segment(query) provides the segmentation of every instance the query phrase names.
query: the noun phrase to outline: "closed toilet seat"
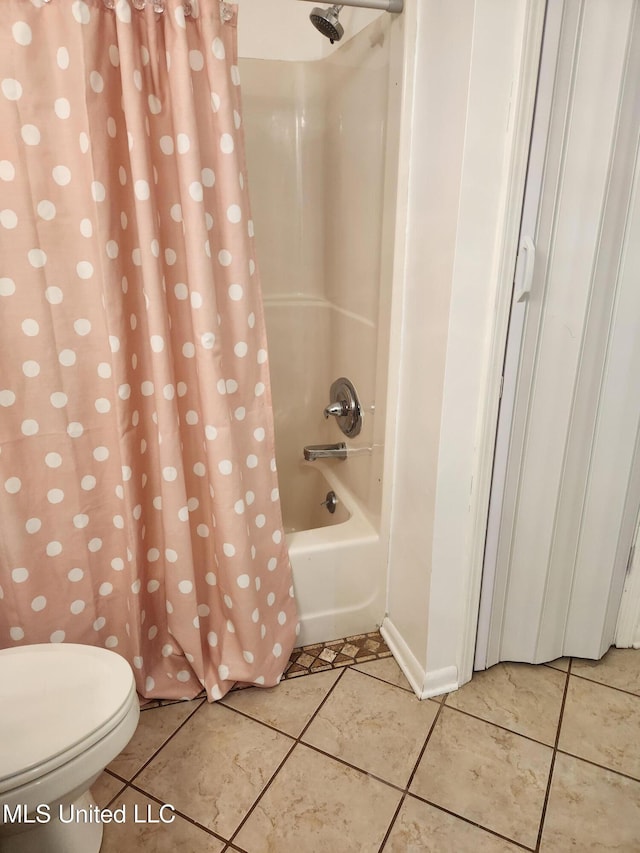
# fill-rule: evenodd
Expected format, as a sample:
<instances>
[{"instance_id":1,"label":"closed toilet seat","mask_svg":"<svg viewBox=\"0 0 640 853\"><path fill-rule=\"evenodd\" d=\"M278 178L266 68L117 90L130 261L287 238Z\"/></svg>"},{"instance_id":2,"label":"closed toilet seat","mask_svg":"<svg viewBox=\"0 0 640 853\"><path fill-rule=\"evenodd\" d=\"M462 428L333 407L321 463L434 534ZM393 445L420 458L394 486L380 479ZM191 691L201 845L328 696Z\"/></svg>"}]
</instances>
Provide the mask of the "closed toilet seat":
<instances>
[{"instance_id":1,"label":"closed toilet seat","mask_svg":"<svg viewBox=\"0 0 640 853\"><path fill-rule=\"evenodd\" d=\"M138 705L132 669L122 657L105 649L75 644L39 644L0 650L0 716L2 720L2 737L0 741L0 797L57 770L108 736Z\"/></svg>"}]
</instances>

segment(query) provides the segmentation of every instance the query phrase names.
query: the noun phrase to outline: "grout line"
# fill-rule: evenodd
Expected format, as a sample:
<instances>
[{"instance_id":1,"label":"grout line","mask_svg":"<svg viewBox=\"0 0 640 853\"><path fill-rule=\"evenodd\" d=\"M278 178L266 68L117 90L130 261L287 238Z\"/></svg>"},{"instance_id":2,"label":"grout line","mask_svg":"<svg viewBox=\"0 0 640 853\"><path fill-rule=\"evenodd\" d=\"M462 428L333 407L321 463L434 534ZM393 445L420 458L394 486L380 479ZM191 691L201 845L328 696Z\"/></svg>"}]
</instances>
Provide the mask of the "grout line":
<instances>
[{"instance_id":1,"label":"grout line","mask_svg":"<svg viewBox=\"0 0 640 853\"><path fill-rule=\"evenodd\" d=\"M448 809L409 790L419 766L423 758L437 723L445 706L446 699L439 703L439 707L414 766L404 791L403 796L380 847L378 853L382 853L384 846L387 842L402 806L408 797L412 797L453 817L514 845L523 850L533 851L533 848L527 846L490 828ZM454 711L458 709L448 707L448 711Z\"/></svg>"},{"instance_id":2,"label":"grout line","mask_svg":"<svg viewBox=\"0 0 640 853\"><path fill-rule=\"evenodd\" d=\"M336 681L331 690L320 704L301 733L298 739L303 745L311 749L348 767L373 778L388 786L400 791L406 792L409 785L413 777L413 772L411 775L409 781L405 787L400 786L369 771L365 770L310 743L302 740L308 729L336 686L342 675ZM441 711L442 704L438 703L433 703L438 705L438 709L431 725L427 737L427 741ZM404 690L404 689L378 678L374 679L394 689ZM357 670L359 675L368 675ZM423 746L418 761L424 750Z\"/></svg>"},{"instance_id":3,"label":"grout line","mask_svg":"<svg viewBox=\"0 0 640 853\"><path fill-rule=\"evenodd\" d=\"M502 834L497 831L475 821L421 796L415 793L407 792L407 796L411 797L449 815L485 832L493 836L501 839L521 849L535 853L535 848L525 845L521 842L519 842L512 838Z\"/></svg>"},{"instance_id":4,"label":"grout line","mask_svg":"<svg viewBox=\"0 0 640 853\"><path fill-rule=\"evenodd\" d=\"M564 749L558 749L557 751L559 754L574 758L597 768L629 780L638 784L640 784L640 778L632 776L628 774L596 762L579 755L569 752Z\"/></svg>"},{"instance_id":5,"label":"grout line","mask_svg":"<svg viewBox=\"0 0 640 853\"><path fill-rule=\"evenodd\" d=\"M221 701L217 701L217 705L223 708L227 711L237 714L274 732L291 740L296 741L297 738L289 733L269 723L257 718L242 710L225 704Z\"/></svg>"},{"instance_id":6,"label":"grout line","mask_svg":"<svg viewBox=\"0 0 640 853\"><path fill-rule=\"evenodd\" d=\"M402 803L406 790L399 786L323 750L307 742L302 739L324 705L328 701L347 669L351 669L355 666L351 664L340 668L339 675L311 716L294 742L291 748L283 759L230 838L230 842L235 839L255 808L271 786L298 744L308 748L329 759L337 762L359 773L370 777L381 783L403 793L400 803ZM287 734L272 726L247 715L235 708L225 706L228 710L237 712L260 724L268 727L281 734ZM435 718L430 728L429 733L431 732L440 713L443 705L439 702L434 702L438 707ZM403 688L373 676L369 676L380 682L389 686L394 689L404 690ZM369 675L356 670L361 675ZM405 694L410 692L404 689Z\"/></svg>"},{"instance_id":7,"label":"grout line","mask_svg":"<svg viewBox=\"0 0 640 853\"><path fill-rule=\"evenodd\" d=\"M561 670L555 667L552 667L550 663L540 664L557 671L569 673L574 677L582 679L598 685L610 688L629 695L635 696L640 699L640 693L592 678L587 675L581 674L573 670L573 664L574 660L581 660L583 659L570 657L567 670ZM595 662L594 669L598 667L596 666L605 658L604 657Z\"/></svg>"},{"instance_id":8,"label":"grout line","mask_svg":"<svg viewBox=\"0 0 640 853\"><path fill-rule=\"evenodd\" d=\"M587 681L593 684L623 693L623 694L633 696L639 700L640 700L640 694L606 683L594 679L587 676L576 673L572 671L571 673L572 677Z\"/></svg>"},{"instance_id":9,"label":"grout line","mask_svg":"<svg viewBox=\"0 0 640 853\"><path fill-rule=\"evenodd\" d=\"M484 825L471 820L455 812L449 810L408 790L423 756L438 719L446 702L446 695L443 700L435 699L428 700L438 705L438 711L430 727L429 733L415 763L414 768L408 781L399 805L393 817L379 851L382 851L395 822L398 813L408 794L434 807L500 838L517 845L525 850L535 850ZM303 740L304 735L327 700L341 679L345 669L354 669L353 665L342 669L338 677L316 709L297 738L261 720L255 718L238 709L219 703L229 710L233 711L278 733L286 736L324 756L359 772L368 775L384 784L397 790L403 790L400 786L359 767ZM557 749L556 745L559 739L560 715L558 723L554 745L540 741L457 708L447 706L448 710L460 713L487 724L550 749L554 750L554 760L556 752L560 752L626 778L631 781L640 782L639 780L621 772L565 751ZM356 670L361 675L367 675L375 680L394 688L404 689L381 678ZM565 700L569 671L556 670L565 674L565 691L563 695L563 704ZM287 760L292 751L291 749L281 764ZM274 775L280 771L280 767L274 771ZM273 776L268 784L273 781ZM241 828L240 824L236 832Z\"/></svg>"},{"instance_id":10,"label":"grout line","mask_svg":"<svg viewBox=\"0 0 640 853\"><path fill-rule=\"evenodd\" d=\"M429 697L423 699L419 699L411 687L405 688L400 685L395 684L383 678L358 669L356 665L349 665L348 669L351 669L359 675L364 675L381 683L409 694L414 699L419 702L431 702L441 706L443 702L443 695L445 696L449 694L443 694L439 696Z\"/></svg>"},{"instance_id":11,"label":"grout line","mask_svg":"<svg viewBox=\"0 0 640 853\"><path fill-rule=\"evenodd\" d=\"M448 705L449 710L455 711L482 722L530 741L537 744L554 750L554 761L555 759L555 753L559 751L564 754L583 760L595 766L629 779L632 781L640 781L640 779L629 775L622 772L566 751L557 749L557 744L559 736L559 727L556 733L555 743L553 745L549 743L530 736L509 727L484 718L465 710ZM381 677L357 668L373 661L368 661L363 664L354 663L336 667L331 667L331 669L340 671L340 675L309 720L300 734L297 739L307 746L313 746L301 740L301 739L319 711L337 685L345 669L352 669L362 675L366 676L382 683L401 690L412 695L415 695L410 687L406 689L400 685L395 684ZM568 664L567 670L558 669L547 664L539 664L559 673L565 675L565 695L569 676L580 678L603 687L607 687L629 695L635 696L640 699L638 695L613 686L577 675L571 671L572 658ZM289 738L293 736L263 721L249 715L239 709L233 708L232 710L236 711L251 720L256 721L278 733L287 735ZM316 747L312 747L317 751L329 757L337 760L352 768L363 772L360 768L336 757ZM442 707L446 704L449 694L445 694L441 697L429 697L428 701L432 701ZM397 787L397 786L380 777L374 777L387 784ZM425 750L427 745L426 742L421 751L418 762ZM318 672L314 672L310 671L304 675L321 674ZM440 710L432 725L432 729L437 720L440 712ZM417 768L417 763L410 780L411 782ZM564 709L564 694L560 710ZM492 831L479 824L477 824L487 831ZM376 660L382 660L386 659L384 656ZM328 672L328 669L321 672ZM301 675L295 677L305 677Z\"/></svg>"},{"instance_id":12,"label":"grout line","mask_svg":"<svg viewBox=\"0 0 640 853\"><path fill-rule=\"evenodd\" d=\"M393 683L381 677L368 672L364 672L356 667L366 665L364 664L356 664L349 667L360 674L365 675L378 681L391 686L396 687L415 696L414 690L410 686L404 687Z\"/></svg>"},{"instance_id":13,"label":"grout line","mask_svg":"<svg viewBox=\"0 0 640 853\"><path fill-rule=\"evenodd\" d=\"M524 738L538 744L554 750L554 760L557 752L585 761L590 764L634 781L640 782L640 777L634 777L615 769L557 747L560 731L561 716L560 715L555 740L553 745L537 739L471 713L465 710L448 705L448 708L503 730ZM565 675L565 691L561 705L561 713L563 713L566 693L571 678L584 678L577 675L569 668L565 670L560 670L550 667L546 664L539 664L533 666L546 666ZM583 679L600 686L607 687L627 695L636 696L640 701L640 696L627 691L587 679ZM444 704L447 698L445 695Z\"/></svg>"},{"instance_id":14,"label":"grout line","mask_svg":"<svg viewBox=\"0 0 640 853\"><path fill-rule=\"evenodd\" d=\"M445 703L441 702L437 703L439 705L438 709L426 735L425 740L415 762L404 789L404 791L397 808L388 827L379 849L378 853L381 853L391 833L401 809L406 799L415 774L424 754L433 731L438 720L441 714Z\"/></svg>"},{"instance_id":15,"label":"grout line","mask_svg":"<svg viewBox=\"0 0 640 853\"><path fill-rule=\"evenodd\" d=\"M563 695L561 704L560 711L551 761L549 769L547 784L539 825L538 835L535 850L539 852L541 843L549 800L555 765L556 757L568 692L571 674L571 669L572 661L570 658L567 670Z\"/></svg>"},{"instance_id":16,"label":"grout line","mask_svg":"<svg viewBox=\"0 0 640 853\"><path fill-rule=\"evenodd\" d=\"M439 703L438 709L427 734L423 745L414 764L413 770L411 772L405 787L405 791L408 792L417 771L419 765L423 757L435 727L442 714L445 702Z\"/></svg>"},{"instance_id":17,"label":"grout line","mask_svg":"<svg viewBox=\"0 0 640 853\"><path fill-rule=\"evenodd\" d=\"M109 809L115 801L125 794L126 791L129 786L128 783L125 782L123 787L119 789L113 797L112 796L104 807L99 807L100 809L104 808ZM118 781L124 781L118 778Z\"/></svg>"},{"instance_id":18,"label":"grout line","mask_svg":"<svg viewBox=\"0 0 640 853\"><path fill-rule=\"evenodd\" d=\"M228 840L217 834L182 812L176 809L176 814L226 844L226 849L232 850L239 849L234 847L231 842L239 832L290 756L293 750L306 730L337 685L348 667L343 667L335 680L303 729L298 738L294 738L290 735L262 721L256 719L237 709L220 702L219 705L231 713L237 713L250 720L292 740L292 745L254 802L248 810ZM138 785L134 784L135 780L149 764L177 733L207 702L205 697L193 711L163 743L134 775L129 782L113 773L110 773L125 784L125 788L119 793L123 794L129 787L160 803L158 798Z\"/></svg>"},{"instance_id":19,"label":"grout line","mask_svg":"<svg viewBox=\"0 0 640 853\"><path fill-rule=\"evenodd\" d=\"M397 784L383 778L369 771L355 765L342 758L335 756L312 744L301 740L300 745L312 750L317 753L341 764L365 776L373 779L401 793L405 793L405 788Z\"/></svg>"},{"instance_id":20,"label":"grout line","mask_svg":"<svg viewBox=\"0 0 640 853\"><path fill-rule=\"evenodd\" d=\"M420 755L409 780L407 784L407 794L416 798L425 803L469 824L479 828L495 836L505 840L526 850L532 850L533 848L528 847L488 827L478 823L425 798L414 792L410 792L409 789L413 781L414 776L423 757L438 720L446 707L448 711L458 711L458 709L445 705L449 694L446 694L442 700L439 711L435 718ZM480 718L475 718L486 723L487 721ZM512 731L507 728L506 731Z\"/></svg>"},{"instance_id":21,"label":"grout line","mask_svg":"<svg viewBox=\"0 0 640 853\"><path fill-rule=\"evenodd\" d=\"M299 742L317 716L319 712L332 694L343 677L348 668L349 667L344 667L341 671L323 699L319 704L299 734L297 740Z\"/></svg>"},{"instance_id":22,"label":"grout line","mask_svg":"<svg viewBox=\"0 0 640 853\"><path fill-rule=\"evenodd\" d=\"M296 746L301 745L329 759L367 776L387 786L403 793L403 800L405 791L402 787L346 761L307 742L302 739L322 708L338 685L347 669L352 669L354 664L342 667L340 673L299 734L290 750L280 763L259 795L232 835L230 841L236 837L262 798L273 783L276 777L290 757ZM404 689L383 679L373 677L378 681L394 689ZM434 703L439 705L432 728L440 712L441 708L440 703ZM282 730L268 726L278 733L283 734ZM243 712L235 708L227 708L242 714ZM360 675L368 675L357 670ZM252 716L248 718L256 722ZM263 725L269 725L259 721Z\"/></svg>"},{"instance_id":23,"label":"grout line","mask_svg":"<svg viewBox=\"0 0 640 853\"><path fill-rule=\"evenodd\" d=\"M398 816L407 796L406 790L402 795L382 841L378 849L378 853L382 853L397 819Z\"/></svg>"},{"instance_id":24,"label":"grout line","mask_svg":"<svg viewBox=\"0 0 640 853\"><path fill-rule=\"evenodd\" d=\"M229 841L218 833L212 830L172 805L175 814L201 830L225 844ZM132 784L127 786L132 790L142 794L160 805L164 805L166 801L162 800L157 796L136 785Z\"/></svg>"},{"instance_id":25,"label":"grout line","mask_svg":"<svg viewBox=\"0 0 640 853\"><path fill-rule=\"evenodd\" d=\"M411 690L359 668L375 661L387 659L391 654L384 653L369 661L345 663L337 666L330 664L326 669L312 670L282 679L286 680L335 670L339 674L300 732L298 738L223 702L215 703L292 740L291 746L235 829L227 839L177 809L177 815L224 844L223 853L234 851L245 852L233 842L269 789L299 744L347 767L371 778L401 793L401 797L378 850L381 853L387 843L408 796L507 842L522 850L535 852L540 850L555 768L556 756L560 753L640 784L640 779L558 748L568 694L572 676L640 699L636 693L572 672L573 658L569 659L567 670L562 670L542 664L565 675L565 682L553 747L549 744L458 708L447 705L447 708L553 750L535 849L526 845L409 791L449 695L429 699L439 706L405 788L388 781L302 740L348 668L379 682L413 695ZM198 704L129 780L106 768L105 772L123 786L108 803L107 808L130 790L138 792L158 803L164 802L134 783L138 777L207 701L206 696L189 700ZM181 702L177 700L140 710L155 710Z\"/></svg>"},{"instance_id":26,"label":"grout line","mask_svg":"<svg viewBox=\"0 0 640 853\"><path fill-rule=\"evenodd\" d=\"M107 773L119 781L120 781L125 784L129 784L129 780L115 772L116 771L109 770L107 767L103 772Z\"/></svg>"},{"instance_id":27,"label":"grout line","mask_svg":"<svg viewBox=\"0 0 640 853\"><path fill-rule=\"evenodd\" d=\"M158 754L194 716L206 702L206 698L202 698L196 708L189 714L154 752L151 756L132 776L128 781L130 785L154 759ZM193 702L198 700L189 700Z\"/></svg>"},{"instance_id":28,"label":"grout line","mask_svg":"<svg viewBox=\"0 0 640 853\"><path fill-rule=\"evenodd\" d=\"M407 793L423 802L467 823L483 830L495 836L505 840L525 850L532 851L534 848L529 847L484 825L463 816L421 796L414 792L410 792L408 789L417 770L418 764L427 748L428 742L424 746L421 755L410 780L407 787ZM545 744L501 726L450 706L446 705L447 700L450 694L445 694L441 703L441 708L447 707L448 711L457 711L487 724L494 725L498 728L524 738L540 745L550 748L548 744ZM440 714L438 714L432 728L433 728ZM428 738L430 739L432 732L430 732Z\"/></svg>"},{"instance_id":29,"label":"grout line","mask_svg":"<svg viewBox=\"0 0 640 853\"><path fill-rule=\"evenodd\" d=\"M351 665L344 668L314 712L293 745L232 835L229 843L235 838L276 777L290 757L295 747L300 744L329 759L337 762L359 773L372 778L384 785L402 793L402 796L379 849L380 853L387 841L402 806L407 796L411 796L489 834L506 841L523 850L530 851L534 849L496 831L436 804L410 792L409 789L437 722L445 706L446 696L441 700L430 700L438 706L436 713L408 781L404 788L351 763L303 740L304 735L337 686L345 670L355 668ZM374 676L369 676L393 688L404 689ZM520 736L551 749L548 744L544 744L520 734ZM487 721L477 717L479 721L494 725ZM246 716L235 708L228 708ZM503 729L513 734L519 734L508 729ZM263 725L274 728L261 721L257 721ZM448 707L452 711L458 711L458 709ZM283 734L279 729L273 729L277 732ZM368 675L357 670L362 675Z\"/></svg>"},{"instance_id":30,"label":"grout line","mask_svg":"<svg viewBox=\"0 0 640 853\"><path fill-rule=\"evenodd\" d=\"M503 725L476 715L468 711L448 705L446 706L450 711L454 711L500 729L509 733L550 749L554 748L552 744L542 741ZM443 706L446 704L443 701Z\"/></svg>"},{"instance_id":31,"label":"grout line","mask_svg":"<svg viewBox=\"0 0 640 853\"><path fill-rule=\"evenodd\" d=\"M567 670L561 667L557 667L552 665L553 662L543 662L545 663L533 664L526 664L533 666L542 666L548 668L566 675L568 670L569 662L567 665ZM569 661L571 660L569 657Z\"/></svg>"},{"instance_id":32,"label":"grout line","mask_svg":"<svg viewBox=\"0 0 640 853\"><path fill-rule=\"evenodd\" d=\"M265 784L262 790L258 792L255 800L250 806L236 827L230 835L229 842L235 839L267 791L271 786L273 782L291 755L297 745L297 741L294 741L285 755Z\"/></svg>"},{"instance_id":33,"label":"grout line","mask_svg":"<svg viewBox=\"0 0 640 853\"><path fill-rule=\"evenodd\" d=\"M269 789L296 747L300 742L301 737L306 731L320 709L328 699L340 681L346 669L346 666L339 674L325 696L311 716L309 720L300 733L297 738L293 739L293 743L288 751L252 804L245 814L242 819L229 838L230 843L235 839L257 806ZM231 711L235 711L237 709L227 708Z\"/></svg>"}]
</instances>

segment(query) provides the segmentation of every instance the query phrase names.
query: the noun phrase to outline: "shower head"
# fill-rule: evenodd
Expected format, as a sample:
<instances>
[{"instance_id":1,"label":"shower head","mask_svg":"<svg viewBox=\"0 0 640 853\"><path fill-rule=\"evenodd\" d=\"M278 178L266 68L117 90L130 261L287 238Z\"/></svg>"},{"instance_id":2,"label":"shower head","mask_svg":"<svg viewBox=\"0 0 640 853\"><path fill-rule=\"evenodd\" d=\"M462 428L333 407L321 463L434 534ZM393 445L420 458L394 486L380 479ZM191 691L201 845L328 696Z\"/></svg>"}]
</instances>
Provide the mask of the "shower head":
<instances>
[{"instance_id":1,"label":"shower head","mask_svg":"<svg viewBox=\"0 0 640 853\"><path fill-rule=\"evenodd\" d=\"M314 26L333 43L340 40L344 34L344 30L339 21L339 14L343 5L334 5L329 8L325 9L318 7L314 7L310 15L310 19Z\"/></svg>"}]
</instances>

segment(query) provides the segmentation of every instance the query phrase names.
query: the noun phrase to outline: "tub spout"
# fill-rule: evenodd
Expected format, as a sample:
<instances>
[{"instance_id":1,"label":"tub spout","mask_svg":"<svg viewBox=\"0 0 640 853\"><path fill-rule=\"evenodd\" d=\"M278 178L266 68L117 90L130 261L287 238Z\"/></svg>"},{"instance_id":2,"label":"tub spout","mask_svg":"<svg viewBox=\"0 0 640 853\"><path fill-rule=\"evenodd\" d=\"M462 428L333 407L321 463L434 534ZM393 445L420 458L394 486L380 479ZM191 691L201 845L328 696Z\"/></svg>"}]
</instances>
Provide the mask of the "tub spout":
<instances>
[{"instance_id":1,"label":"tub spout","mask_svg":"<svg viewBox=\"0 0 640 853\"><path fill-rule=\"evenodd\" d=\"M309 461L313 461L324 458L328 458L347 459L347 448L345 442L341 442L336 444L330 444L305 446L303 451L305 460Z\"/></svg>"}]
</instances>

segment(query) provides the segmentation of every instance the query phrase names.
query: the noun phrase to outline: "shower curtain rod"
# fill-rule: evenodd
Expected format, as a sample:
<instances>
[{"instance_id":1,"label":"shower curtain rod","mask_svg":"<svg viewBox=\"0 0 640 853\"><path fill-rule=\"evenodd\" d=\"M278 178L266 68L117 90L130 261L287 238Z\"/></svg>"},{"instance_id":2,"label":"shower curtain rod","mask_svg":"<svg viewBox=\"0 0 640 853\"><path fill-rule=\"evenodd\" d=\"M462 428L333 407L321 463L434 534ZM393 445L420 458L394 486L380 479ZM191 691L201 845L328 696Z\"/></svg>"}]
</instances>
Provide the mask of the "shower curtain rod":
<instances>
[{"instance_id":1,"label":"shower curtain rod","mask_svg":"<svg viewBox=\"0 0 640 853\"><path fill-rule=\"evenodd\" d=\"M399 13L403 11L403 0L342 0L342 2L335 5L358 7L385 11L395 13ZM302 2L318 2L318 0L302 0Z\"/></svg>"}]
</instances>

